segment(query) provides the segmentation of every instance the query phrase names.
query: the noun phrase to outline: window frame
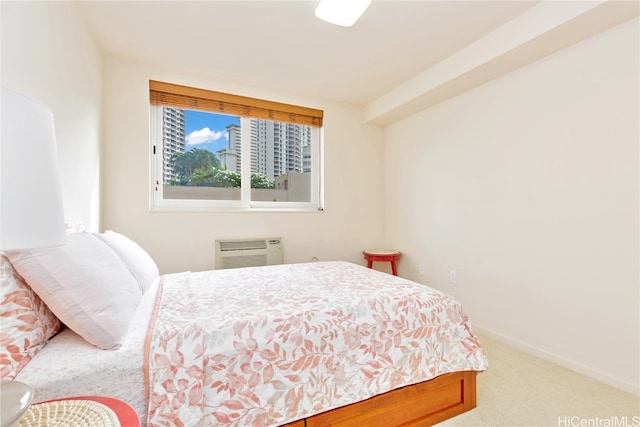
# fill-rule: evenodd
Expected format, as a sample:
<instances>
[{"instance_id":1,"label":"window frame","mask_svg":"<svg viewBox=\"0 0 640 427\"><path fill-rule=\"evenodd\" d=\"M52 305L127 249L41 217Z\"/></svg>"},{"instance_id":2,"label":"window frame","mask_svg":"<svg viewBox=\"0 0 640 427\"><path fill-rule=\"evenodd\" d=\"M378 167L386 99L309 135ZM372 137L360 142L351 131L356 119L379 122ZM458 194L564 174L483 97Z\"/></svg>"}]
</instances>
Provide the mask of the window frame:
<instances>
[{"instance_id":1,"label":"window frame","mask_svg":"<svg viewBox=\"0 0 640 427\"><path fill-rule=\"evenodd\" d=\"M150 167L150 211L191 212L222 211L324 211L324 188L323 111L314 109L201 89L150 80ZM164 166L164 149L162 108L163 106L262 119L311 126L311 165L310 200L306 202L293 202L251 201L251 149L250 130L248 126L241 126L241 192L240 200L167 199L163 198Z\"/></svg>"}]
</instances>

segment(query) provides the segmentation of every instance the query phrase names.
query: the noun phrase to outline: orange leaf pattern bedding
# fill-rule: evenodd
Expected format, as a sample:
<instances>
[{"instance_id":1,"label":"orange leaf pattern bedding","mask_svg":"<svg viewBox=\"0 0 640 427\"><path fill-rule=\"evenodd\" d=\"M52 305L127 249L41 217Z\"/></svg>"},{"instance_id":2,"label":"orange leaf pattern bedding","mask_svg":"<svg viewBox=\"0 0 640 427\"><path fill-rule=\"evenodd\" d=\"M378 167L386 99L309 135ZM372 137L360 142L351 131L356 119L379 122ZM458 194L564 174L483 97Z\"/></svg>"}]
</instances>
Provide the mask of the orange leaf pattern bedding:
<instances>
[{"instance_id":1,"label":"orange leaf pattern bedding","mask_svg":"<svg viewBox=\"0 0 640 427\"><path fill-rule=\"evenodd\" d=\"M188 425L268 426L282 424L362 400L403 386L428 380L444 373L463 370L484 370L488 366L483 352L459 303L445 294L420 284L346 262L318 262L312 263L164 275L146 345L146 376L149 396L148 425Z\"/></svg>"}]
</instances>

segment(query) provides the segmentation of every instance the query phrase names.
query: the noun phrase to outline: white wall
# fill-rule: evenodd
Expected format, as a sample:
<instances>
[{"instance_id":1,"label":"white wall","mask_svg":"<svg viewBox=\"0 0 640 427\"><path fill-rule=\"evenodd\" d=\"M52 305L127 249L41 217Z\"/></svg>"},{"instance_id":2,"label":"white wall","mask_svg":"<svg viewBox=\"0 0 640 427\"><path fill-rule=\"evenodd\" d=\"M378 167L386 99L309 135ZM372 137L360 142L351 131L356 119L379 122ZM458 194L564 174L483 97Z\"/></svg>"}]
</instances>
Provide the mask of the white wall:
<instances>
[{"instance_id":1,"label":"white wall","mask_svg":"<svg viewBox=\"0 0 640 427\"><path fill-rule=\"evenodd\" d=\"M404 251L399 273L460 297L475 325L533 352L637 394L639 383L639 179L639 23L637 18L392 125L386 129L386 244ZM449 285L449 270L457 271L457 284ZM417 273L420 262L427 266L424 278Z\"/></svg>"},{"instance_id":2,"label":"white wall","mask_svg":"<svg viewBox=\"0 0 640 427\"><path fill-rule=\"evenodd\" d=\"M213 267L215 238L283 237L285 263L310 261L314 257L323 260L342 259L364 264L361 252L365 247L382 245L384 236L383 221L383 129L363 124L361 108L270 92L192 76L186 76L121 59L106 58L104 72L104 167L103 228L116 230L134 239L150 253L164 273L188 270L207 270ZM151 79L323 109L325 113L325 212L269 213L248 212L214 213L174 213L149 211L149 104L148 83Z\"/></svg>"},{"instance_id":3,"label":"white wall","mask_svg":"<svg viewBox=\"0 0 640 427\"><path fill-rule=\"evenodd\" d=\"M56 129L60 171L66 221L72 223L83 223L90 231L99 229L100 177L100 128L102 71L101 56L86 27L84 20L80 18L71 2L2 2L0 4L1 16L1 77L2 85L42 102L53 111Z\"/></svg>"}]
</instances>

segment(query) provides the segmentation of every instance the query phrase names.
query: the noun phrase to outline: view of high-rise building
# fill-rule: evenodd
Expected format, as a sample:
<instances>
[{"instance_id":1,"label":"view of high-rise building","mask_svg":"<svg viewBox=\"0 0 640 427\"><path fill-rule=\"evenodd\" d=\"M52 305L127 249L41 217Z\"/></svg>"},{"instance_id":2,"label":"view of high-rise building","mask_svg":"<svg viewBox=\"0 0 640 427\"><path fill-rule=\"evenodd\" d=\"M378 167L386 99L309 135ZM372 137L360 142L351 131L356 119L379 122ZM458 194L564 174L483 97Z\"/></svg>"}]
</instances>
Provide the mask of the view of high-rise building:
<instances>
[{"instance_id":1,"label":"view of high-rise building","mask_svg":"<svg viewBox=\"0 0 640 427\"><path fill-rule=\"evenodd\" d=\"M235 124L231 124L226 127L228 138L228 148L219 150L217 153L222 167L232 172L241 172L241 127Z\"/></svg>"},{"instance_id":2,"label":"view of high-rise building","mask_svg":"<svg viewBox=\"0 0 640 427\"><path fill-rule=\"evenodd\" d=\"M250 127L251 143L251 172L263 174L270 180L290 172L304 172L303 163L303 153L304 147L310 147L311 141L311 127L290 123L248 118L242 118L242 125Z\"/></svg>"},{"instance_id":3,"label":"view of high-rise building","mask_svg":"<svg viewBox=\"0 0 640 427\"><path fill-rule=\"evenodd\" d=\"M163 173L164 179L164 183L167 183L175 178L173 165L170 161L171 156L176 153L185 153L185 110L178 108L162 107L163 125L163 143L164 168Z\"/></svg>"}]
</instances>

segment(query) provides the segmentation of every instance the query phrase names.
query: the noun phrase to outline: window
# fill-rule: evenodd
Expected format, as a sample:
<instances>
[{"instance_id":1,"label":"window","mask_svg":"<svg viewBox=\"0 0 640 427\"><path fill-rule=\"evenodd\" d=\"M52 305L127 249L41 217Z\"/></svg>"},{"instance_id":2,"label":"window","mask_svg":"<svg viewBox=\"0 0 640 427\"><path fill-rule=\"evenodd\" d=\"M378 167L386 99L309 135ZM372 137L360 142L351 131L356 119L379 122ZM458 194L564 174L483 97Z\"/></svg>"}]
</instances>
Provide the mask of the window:
<instances>
[{"instance_id":1,"label":"window","mask_svg":"<svg viewBox=\"0 0 640 427\"><path fill-rule=\"evenodd\" d=\"M151 210L269 209L307 209L322 210L322 155L321 144L323 112L319 110L155 81L150 81L152 167Z\"/></svg>"}]
</instances>

